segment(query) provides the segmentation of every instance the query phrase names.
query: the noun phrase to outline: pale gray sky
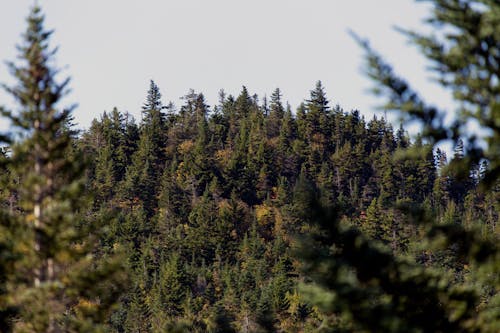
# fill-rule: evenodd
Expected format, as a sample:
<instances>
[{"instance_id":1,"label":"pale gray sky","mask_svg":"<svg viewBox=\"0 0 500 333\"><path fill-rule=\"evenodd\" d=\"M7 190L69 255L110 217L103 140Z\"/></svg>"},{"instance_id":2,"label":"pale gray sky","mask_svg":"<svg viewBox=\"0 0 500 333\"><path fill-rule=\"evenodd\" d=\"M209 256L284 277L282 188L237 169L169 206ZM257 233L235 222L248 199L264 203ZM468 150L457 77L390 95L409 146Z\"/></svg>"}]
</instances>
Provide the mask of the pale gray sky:
<instances>
[{"instance_id":1,"label":"pale gray sky","mask_svg":"<svg viewBox=\"0 0 500 333\"><path fill-rule=\"evenodd\" d=\"M333 105L338 103L347 110L358 109L370 118L378 102L367 90L373 85L362 73L362 52L346 31L351 29L370 40L372 45L392 62L397 70L435 103L450 103L448 95L429 82L424 60L393 27L398 26L424 30L423 20L429 7L409 0L177 0L39 0L46 15L46 28L55 29L51 45L60 47L56 63L61 67L68 66L63 73L72 77L72 93L66 98L66 102L80 104L75 111L76 121L83 127L88 127L92 119L115 106L138 117L151 78L160 86L164 102L172 101L180 107L179 98L187 93L190 88L204 93L210 105L216 104L218 91L222 88L228 93L237 95L243 85L261 97L279 87L294 109L309 93L317 80L322 80ZM0 0L0 60L12 60L16 55L15 46L26 27L25 19L34 0ZM3 63L0 67L0 81L8 83L12 80ZM11 104L11 100L1 91L0 104Z\"/></svg>"}]
</instances>

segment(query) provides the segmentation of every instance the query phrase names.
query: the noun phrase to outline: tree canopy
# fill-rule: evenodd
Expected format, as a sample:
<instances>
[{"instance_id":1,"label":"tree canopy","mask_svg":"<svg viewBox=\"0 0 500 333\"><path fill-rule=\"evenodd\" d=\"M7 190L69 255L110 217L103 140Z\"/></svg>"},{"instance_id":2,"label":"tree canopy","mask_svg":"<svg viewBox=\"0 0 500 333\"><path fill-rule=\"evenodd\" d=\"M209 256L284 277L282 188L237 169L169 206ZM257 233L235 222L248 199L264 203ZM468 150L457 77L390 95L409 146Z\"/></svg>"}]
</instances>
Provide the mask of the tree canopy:
<instances>
[{"instance_id":1,"label":"tree canopy","mask_svg":"<svg viewBox=\"0 0 500 333\"><path fill-rule=\"evenodd\" d=\"M0 151L0 328L7 332L498 332L500 328L499 292L500 142L499 118L500 8L498 1L432 0L433 11L428 21L436 30L432 36L401 30L432 63L438 83L450 90L457 102L456 121L449 126L444 120L444 110L427 104L362 38L355 37L366 52L367 73L374 80L376 91L387 99L386 109L401 113L403 122L392 125L383 115L366 118L357 110L346 110L325 93L325 88L319 80L296 110L287 104L279 87L262 100L245 86L237 96L221 93L218 104L208 105L203 94L190 89L178 107L162 99L162 89L150 80L138 120L117 107L95 119L89 128L77 133L72 124L72 108L59 106L68 91L69 79L60 79L49 43L52 32L44 28L44 16L36 5L31 11L17 61L8 64L17 83L4 87L17 100L17 110L0 109L11 124L10 132L0 136L7 146ZM411 137L406 130L406 120L422 123L422 132ZM475 118L484 129L480 134L469 132L466 123ZM438 145L447 139L455 145L451 154Z\"/></svg>"}]
</instances>

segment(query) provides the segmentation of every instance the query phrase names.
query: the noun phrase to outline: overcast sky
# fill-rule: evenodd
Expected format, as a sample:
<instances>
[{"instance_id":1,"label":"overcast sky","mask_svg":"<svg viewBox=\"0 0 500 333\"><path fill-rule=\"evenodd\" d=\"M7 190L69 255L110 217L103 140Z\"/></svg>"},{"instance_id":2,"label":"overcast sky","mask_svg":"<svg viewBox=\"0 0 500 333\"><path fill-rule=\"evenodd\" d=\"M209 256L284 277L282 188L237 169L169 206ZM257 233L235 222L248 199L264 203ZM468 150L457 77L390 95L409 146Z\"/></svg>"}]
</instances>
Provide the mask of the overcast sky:
<instances>
[{"instance_id":1,"label":"overcast sky","mask_svg":"<svg viewBox=\"0 0 500 333\"><path fill-rule=\"evenodd\" d=\"M65 100L66 104L79 103L74 115L81 127L88 127L92 119L115 106L138 116L151 79L155 80L161 89L164 102L172 101L179 107L182 102L178 99L191 89L204 93L210 105L217 103L218 91L222 88L228 93L237 95L243 85L261 97L279 87L294 109L309 93L317 80L322 80L332 104L339 104L346 110L357 109L370 118L379 102L367 91L373 85L362 73L363 59L361 50L348 34L349 28L370 40L372 45L391 62L399 73L405 76L431 101L441 104L446 102L448 96L429 81L429 74L425 72L425 62L414 47L409 46L404 36L394 30L394 26L425 30L422 20L428 11L427 5L407 0L177 0L39 0L46 15L46 28L55 29L51 45L60 47L56 59L64 74L71 76L72 93ZM0 60L13 60L16 55L15 46L26 27L25 19L34 0L0 0ZM0 81L9 83L13 80L2 63L0 67ZM11 105L11 100L2 92L0 96L0 104Z\"/></svg>"}]
</instances>

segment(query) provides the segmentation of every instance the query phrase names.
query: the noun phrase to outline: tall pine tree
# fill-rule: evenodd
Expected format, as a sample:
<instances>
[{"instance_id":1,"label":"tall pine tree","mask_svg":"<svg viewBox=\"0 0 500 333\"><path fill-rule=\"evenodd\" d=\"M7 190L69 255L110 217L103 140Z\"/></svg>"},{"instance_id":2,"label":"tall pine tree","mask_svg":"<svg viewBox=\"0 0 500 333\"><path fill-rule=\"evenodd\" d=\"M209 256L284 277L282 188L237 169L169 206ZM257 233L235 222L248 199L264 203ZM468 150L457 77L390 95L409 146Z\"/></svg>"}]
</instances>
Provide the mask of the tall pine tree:
<instances>
[{"instance_id":1,"label":"tall pine tree","mask_svg":"<svg viewBox=\"0 0 500 333\"><path fill-rule=\"evenodd\" d=\"M107 313L120 290L120 284L109 283L111 275L117 277L118 262L112 260L100 261L94 256L100 230L95 221L85 220L84 169L80 155L74 151L71 124L71 108L59 109L58 104L67 91L69 78L59 82L56 78L57 71L52 64L55 51L49 47L49 40L52 33L44 28L44 17L39 7L35 6L27 19L28 27L19 46L19 61L7 63L11 72L18 82L14 86L4 86L17 102L19 109L15 112L2 109L2 113L12 123L11 155L3 158L12 171L12 176L20 180L17 186L19 193L18 209L11 211L7 219L2 219L2 229L13 236L13 253L17 259L7 272L2 287L7 296L0 303L1 308L16 309L10 320L1 320L6 324L1 330L19 332L71 332L80 331L93 332L102 331L107 320ZM2 250L2 257L10 255Z\"/></svg>"}]
</instances>

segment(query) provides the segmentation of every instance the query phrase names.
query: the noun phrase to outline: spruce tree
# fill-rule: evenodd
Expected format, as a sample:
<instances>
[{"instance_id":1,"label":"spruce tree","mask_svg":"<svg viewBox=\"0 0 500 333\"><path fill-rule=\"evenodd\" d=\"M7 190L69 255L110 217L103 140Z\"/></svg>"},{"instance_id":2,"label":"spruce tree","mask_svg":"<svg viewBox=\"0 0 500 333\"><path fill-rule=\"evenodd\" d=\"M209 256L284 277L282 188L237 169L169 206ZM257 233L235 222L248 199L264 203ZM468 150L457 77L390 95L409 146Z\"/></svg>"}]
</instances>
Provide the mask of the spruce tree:
<instances>
[{"instance_id":1,"label":"spruce tree","mask_svg":"<svg viewBox=\"0 0 500 333\"><path fill-rule=\"evenodd\" d=\"M24 332L98 332L104 329L110 307L115 300L120 288L119 279L112 285L110 277L117 277L118 262L113 262L112 257L104 261L96 259L95 250L101 230L95 221L85 219L84 168L81 157L74 149L73 132L71 128L71 108L59 109L58 104L68 91L69 78L58 82L56 77L58 70L53 67L54 50L49 47L49 40L52 33L44 28L44 17L39 7L35 6L27 18L28 26L19 47L19 61L7 63L11 72L18 82L13 86L3 86L15 99L20 108L15 112L2 109L2 113L12 124L11 154L4 160L12 171L13 177L18 178L19 208L9 214L7 221L3 220L2 229L14 236L13 251L16 261L7 271L2 287L8 296L0 304L4 313L8 308L17 310L9 322L3 319L5 331ZM8 254L3 252L2 257Z\"/></svg>"},{"instance_id":2,"label":"spruce tree","mask_svg":"<svg viewBox=\"0 0 500 333\"><path fill-rule=\"evenodd\" d=\"M280 133L284 115L285 115L285 110L281 101L282 94L279 88L274 90L271 96L270 111L269 115L267 118L267 134L269 138L277 137Z\"/></svg>"},{"instance_id":3,"label":"spruce tree","mask_svg":"<svg viewBox=\"0 0 500 333\"><path fill-rule=\"evenodd\" d=\"M156 197L160 191L160 187L158 181L163 173L165 162L166 130L165 116L162 111L161 95L158 86L151 80L143 110L143 119L140 125L140 131L138 147L131 159L131 164L127 169L121 193L124 200L132 206L141 205L148 217L153 216L157 207Z\"/></svg>"},{"instance_id":4,"label":"spruce tree","mask_svg":"<svg viewBox=\"0 0 500 333\"><path fill-rule=\"evenodd\" d=\"M148 145L150 150L147 153L151 156L148 156L155 170L162 170L165 162L164 150L166 143L166 115L161 111L165 109L161 100L161 95L159 88L153 80L151 80L149 89L147 93L146 100L142 108L143 117L141 127L141 141L151 141Z\"/></svg>"},{"instance_id":5,"label":"spruce tree","mask_svg":"<svg viewBox=\"0 0 500 333\"><path fill-rule=\"evenodd\" d=\"M309 299L329 314L343 317L353 322L350 331L397 332L497 332L500 326L498 306L500 298L498 273L500 252L497 243L474 231L465 229L458 223L439 223L431 213L414 205L404 207L418 223L422 233L426 233L422 255L432 258L451 250L463 265L474 267L475 274L469 274L468 279L457 281L450 271L410 259L396 255L370 241L358 229L346 227L340 223L336 211L330 211L314 205L309 210L322 231L312 235L303 244L302 253L306 258L304 268L313 282L302 289ZM494 166L487 172L485 188L498 178L500 161L498 146L500 131L497 124L499 105L499 83L497 79L500 60L500 3L495 1L431 0L433 11L428 22L440 31L430 37L408 32L414 42L421 46L425 55L432 61L441 83L451 89L460 105L464 124L472 116L490 130L486 136L489 146L484 150L475 144L473 135L462 133L459 123L448 127L444 122L444 114L435 107L427 105L406 81L395 75L391 67L364 42L360 41L367 52L368 73L377 83L375 90L388 98L387 109L401 111L409 118L423 124L423 136L432 145L444 139L456 140L462 134L467 137L467 151L461 164L469 167L483 157L489 158ZM414 149L410 151L414 156L422 153L422 149ZM468 172L471 168L460 168ZM373 131L374 140L378 135Z\"/></svg>"}]
</instances>

